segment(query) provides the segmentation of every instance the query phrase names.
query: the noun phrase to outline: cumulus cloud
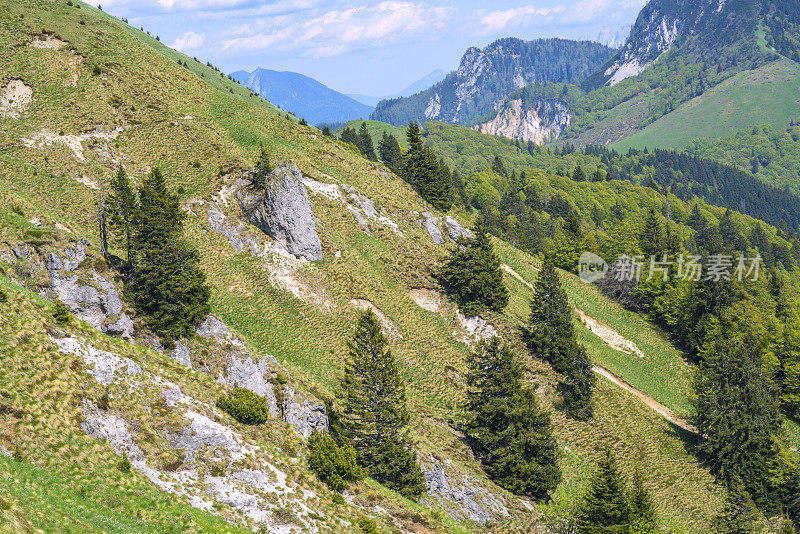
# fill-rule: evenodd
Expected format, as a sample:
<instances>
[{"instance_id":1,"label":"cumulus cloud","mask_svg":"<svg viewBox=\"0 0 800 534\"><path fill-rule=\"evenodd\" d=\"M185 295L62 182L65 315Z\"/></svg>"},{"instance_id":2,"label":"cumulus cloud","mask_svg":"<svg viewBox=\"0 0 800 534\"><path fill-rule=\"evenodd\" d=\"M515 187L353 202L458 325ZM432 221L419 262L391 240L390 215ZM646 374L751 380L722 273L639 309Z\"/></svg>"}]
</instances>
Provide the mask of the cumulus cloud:
<instances>
[{"instance_id":1,"label":"cumulus cloud","mask_svg":"<svg viewBox=\"0 0 800 534\"><path fill-rule=\"evenodd\" d=\"M541 8L531 5L522 6L505 10L498 10L489 12L481 11L477 13L482 24L486 33L493 33L504 29L508 26L525 26L530 24L534 19L547 17L557 13L563 12L566 8L563 6L558 6L551 8Z\"/></svg>"},{"instance_id":2,"label":"cumulus cloud","mask_svg":"<svg viewBox=\"0 0 800 534\"><path fill-rule=\"evenodd\" d=\"M647 0L580 0L569 4L563 4L552 7L538 7L532 4L508 9L491 11L483 10L476 11L474 15L480 22L483 32L489 34L497 33L510 28L531 26L538 23L547 22L557 27L566 27L596 23L609 17L617 17L621 14L627 15L633 8L641 8Z\"/></svg>"},{"instance_id":3,"label":"cumulus cloud","mask_svg":"<svg viewBox=\"0 0 800 534\"><path fill-rule=\"evenodd\" d=\"M315 57L334 56L358 47L384 44L412 34L444 26L454 9L404 1L384 1L372 6L364 5L342 10L333 10L306 20L298 18L286 24L280 24L275 21L260 21L266 27L256 31L254 23L231 29L231 35L241 35L223 41L223 51L255 51L270 48L287 49L302 48ZM245 32L254 32L248 36Z\"/></svg>"},{"instance_id":4,"label":"cumulus cloud","mask_svg":"<svg viewBox=\"0 0 800 534\"><path fill-rule=\"evenodd\" d=\"M175 39L171 46L176 50L184 52L192 50L196 50L200 48L204 45L206 38L205 34L198 34L192 31L188 31Z\"/></svg>"}]
</instances>

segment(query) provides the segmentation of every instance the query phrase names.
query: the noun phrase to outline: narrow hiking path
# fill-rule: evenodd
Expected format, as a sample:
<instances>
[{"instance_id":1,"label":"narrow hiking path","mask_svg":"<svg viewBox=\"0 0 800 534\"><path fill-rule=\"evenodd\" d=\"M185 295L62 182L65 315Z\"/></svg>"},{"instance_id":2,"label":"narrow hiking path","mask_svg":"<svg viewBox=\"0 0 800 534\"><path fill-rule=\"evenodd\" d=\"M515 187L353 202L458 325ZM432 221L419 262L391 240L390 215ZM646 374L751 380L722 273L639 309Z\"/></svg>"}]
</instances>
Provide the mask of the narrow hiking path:
<instances>
[{"instance_id":1,"label":"narrow hiking path","mask_svg":"<svg viewBox=\"0 0 800 534\"><path fill-rule=\"evenodd\" d=\"M670 422L683 429L696 435L698 430L687 421L677 416L672 410L658 402L643 392L632 386L602 366L597 365L593 365L592 370L597 374L605 378L614 384L637 397L648 406Z\"/></svg>"},{"instance_id":2,"label":"narrow hiking path","mask_svg":"<svg viewBox=\"0 0 800 534\"><path fill-rule=\"evenodd\" d=\"M687 421L679 417L674 411L660 403L642 391L630 385L626 381L600 365L593 365L592 370L618 387L634 395L656 412L670 422L687 431L696 434L698 430ZM584 326L608 344L614 349L641 357L645 356L633 342L624 338L610 327L591 318L581 310L575 308ZM501 269L532 290L534 289L533 285L525 280L522 276L507 264L502 264Z\"/></svg>"}]
</instances>

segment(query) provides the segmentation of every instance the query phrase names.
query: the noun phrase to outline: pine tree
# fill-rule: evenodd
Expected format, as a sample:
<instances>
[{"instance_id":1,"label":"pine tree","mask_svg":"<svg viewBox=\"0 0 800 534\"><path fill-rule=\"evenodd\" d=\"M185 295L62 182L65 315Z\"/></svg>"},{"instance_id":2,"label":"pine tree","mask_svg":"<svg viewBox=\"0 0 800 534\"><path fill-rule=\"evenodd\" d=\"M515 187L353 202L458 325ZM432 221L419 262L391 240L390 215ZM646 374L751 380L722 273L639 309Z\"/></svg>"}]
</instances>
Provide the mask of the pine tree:
<instances>
[{"instance_id":1,"label":"pine tree","mask_svg":"<svg viewBox=\"0 0 800 534\"><path fill-rule=\"evenodd\" d=\"M260 153L253 170L249 176L250 187L257 192L261 192L265 191L269 180L269 177L273 170L270 164L269 158L262 144L260 147Z\"/></svg>"},{"instance_id":2,"label":"pine tree","mask_svg":"<svg viewBox=\"0 0 800 534\"><path fill-rule=\"evenodd\" d=\"M762 499L769 494L770 467L777 456L777 444L775 438L781 430L782 424L773 384L763 366L760 343L751 337L730 339L723 333L717 335L718 340L701 363L693 378L692 384L693 396L692 401L697 415L695 421L701 441L697 449L707 457L711 470L732 485L737 478L755 499Z\"/></svg>"},{"instance_id":3,"label":"pine tree","mask_svg":"<svg viewBox=\"0 0 800 534\"><path fill-rule=\"evenodd\" d=\"M603 455L598 463L598 469L592 476L589 487L576 514L576 524L581 534L607 534L612 533L627 534L631 512L624 479L618 468L610 447L607 446Z\"/></svg>"},{"instance_id":4,"label":"pine tree","mask_svg":"<svg viewBox=\"0 0 800 534\"><path fill-rule=\"evenodd\" d=\"M533 390L522 385L523 369L507 346L502 346L497 338L481 343L469 360L468 390L466 407L469 412L465 433L485 459L484 463L487 473L497 484L517 494L527 494L536 499L546 498L558 485L561 479L561 472L557 464L558 450L552 431L550 416L540 408Z\"/></svg>"},{"instance_id":5,"label":"pine tree","mask_svg":"<svg viewBox=\"0 0 800 534\"><path fill-rule=\"evenodd\" d=\"M393 136L385 132L379 144L379 150L381 161L388 166L391 170L397 174L402 173L403 157L401 148L397 139Z\"/></svg>"},{"instance_id":6,"label":"pine tree","mask_svg":"<svg viewBox=\"0 0 800 534\"><path fill-rule=\"evenodd\" d=\"M578 345L573 362L563 388L564 409L568 415L574 419L584 421L592 418L594 413L593 398L593 390L596 383L596 378L584 346Z\"/></svg>"},{"instance_id":7,"label":"pine tree","mask_svg":"<svg viewBox=\"0 0 800 534\"><path fill-rule=\"evenodd\" d=\"M570 374L578 348L571 308L568 301L566 292L562 286L560 278L550 255L546 255L539 275L534 285L535 291L530 305L531 309L530 327L528 333L529 343L534 354L543 359L550 362L554 369L563 374Z\"/></svg>"},{"instance_id":8,"label":"pine tree","mask_svg":"<svg viewBox=\"0 0 800 534\"><path fill-rule=\"evenodd\" d=\"M738 477L734 477L729 483L728 492L726 503L721 515L716 518L715 523L716 530L718 534L749 534L753 532L753 527L757 517L757 513L756 508L742 482Z\"/></svg>"},{"instance_id":9,"label":"pine tree","mask_svg":"<svg viewBox=\"0 0 800 534\"><path fill-rule=\"evenodd\" d=\"M573 173L572 178L574 181L578 182L582 182L586 181L586 176L585 172L581 166L579 166L581 165L577 166Z\"/></svg>"},{"instance_id":10,"label":"pine tree","mask_svg":"<svg viewBox=\"0 0 800 534\"><path fill-rule=\"evenodd\" d=\"M132 239L134 228L134 222L138 208L137 199L124 168L120 167L110 185L111 191L108 200L108 223L118 243L125 247L127 261L130 262L132 257Z\"/></svg>"},{"instance_id":11,"label":"pine tree","mask_svg":"<svg viewBox=\"0 0 800 534\"><path fill-rule=\"evenodd\" d=\"M185 214L181 211L178 198L167 190L165 179L157 167L143 182L139 189L139 208L136 214L132 239L134 248L132 281L124 288L136 310L144 316L146 323L170 347L173 339L190 335L195 327L210 313L210 288L206 285L205 276L200 268L198 253L188 246L183 237L183 221Z\"/></svg>"},{"instance_id":12,"label":"pine tree","mask_svg":"<svg viewBox=\"0 0 800 534\"><path fill-rule=\"evenodd\" d=\"M372 161L377 161L377 157L375 153L373 141L369 133L365 122L362 122L358 134L358 141L357 145L363 156Z\"/></svg>"},{"instance_id":13,"label":"pine tree","mask_svg":"<svg viewBox=\"0 0 800 534\"><path fill-rule=\"evenodd\" d=\"M407 495L418 496L424 489L424 479L411 448L407 431L410 415L406 405L405 386L388 345L388 339L382 334L380 322L372 311L368 310L359 319L353 339L347 343L349 352L345 365L345 373L341 383L343 411L339 424L341 435L350 442L359 454L359 462L378 481Z\"/></svg>"},{"instance_id":14,"label":"pine tree","mask_svg":"<svg viewBox=\"0 0 800 534\"><path fill-rule=\"evenodd\" d=\"M487 309L499 312L508 305L509 294L503 280L499 257L495 253L491 240L482 224L475 227L475 238L464 242L454 249L451 257L442 268L441 277L447 291L454 299L462 312L469 317L478 315Z\"/></svg>"},{"instance_id":15,"label":"pine tree","mask_svg":"<svg viewBox=\"0 0 800 534\"><path fill-rule=\"evenodd\" d=\"M655 532L658 526L658 519L653 498L649 491L644 484L644 478L641 470L638 465L633 477L631 494L630 495L630 522L628 534L651 534Z\"/></svg>"},{"instance_id":16,"label":"pine tree","mask_svg":"<svg viewBox=\"0 0 800 534\"><path fill-rule=\"evenodd\" d=\"M323 135L327 137L333 137L333 135L328 125L323 125L322 130L321 130Z\"/></svg>"}]
</instances>

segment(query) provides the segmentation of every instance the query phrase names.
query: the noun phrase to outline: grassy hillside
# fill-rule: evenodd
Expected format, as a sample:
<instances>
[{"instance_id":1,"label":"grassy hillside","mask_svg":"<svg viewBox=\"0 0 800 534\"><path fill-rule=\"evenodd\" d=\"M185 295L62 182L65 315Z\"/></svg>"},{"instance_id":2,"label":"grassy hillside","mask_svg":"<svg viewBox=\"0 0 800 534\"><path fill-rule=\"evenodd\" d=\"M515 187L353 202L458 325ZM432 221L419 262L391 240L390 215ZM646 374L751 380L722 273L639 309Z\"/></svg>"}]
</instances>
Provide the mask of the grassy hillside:
<instances>
[{"instance_id":1,"label":"grassy hillside","mask_svg":"<svg viewBox=\"0 0 800 534\"><path fill-rule=\"evenodd\" d=\"M84 4L29 0L1 3L0 84L18 77L32 89L34 99L19 119L0 117L0 240L11 245L27 241L45 252L50 243L85 237L98 244L95 216L100 186L122 163L137 182L146 169L159 165L173 188L180 192L189 238L198 249L212 289L212 312L245 338L256 354L272 354L298 382L327 395L333 393L357 308L367 300L381 311L394 334L391 345L406 380L420 454L440 454L509 503L509 529L533 520L524 505L487 481L454 427L460 416L468 345L452 304L443 299L438 313L425 310L412 299L412 290L436 291L435 269L448 250L433 243L417 213L430 210L405 183L314 130L298 125L212 70ZM673 531L704 533L721 505L723 490L687 450L692 440L630 394L601 379L596 420L578 424L553 410L566 478L552 503L536 510L555 512L567 510L584 486L604 443L611 442L628 473L640 456L648 467L647 482L657 496L658 508ZM114 474L115 457L109 446L86 437L75 424L63 436L52 421L75 415L80 388L86 384L90 395L101 395L97 385L55 353L42 323L51 324L45 303L11 285L13 322L1 325L2 343L14 350L2 367L14 370L3 385L26 410L22 420L10 420L7 447L20 446L28 460L21 469L46 468L54 486L83 469L96 469L87 479L94 485ZM227 239L212 229L207 212L217 207L235 227L242 217L229 192L239 169L250 166L262 142L273 161L292 159L308 178L325 260L308 266L277 256L254 257L248 251L235 253ZM594 360L684 416L685 367L678 353L650 325L569 277L569 292L576 306L637 344L646 358L618 352L582 326L579 333ZM506 314L486 316L523 356L518 327L527 319L527 303L537 261L499 242L502 260L526 282L506 274L513 297ZM76 333L141 363L144 357L206 403L222 390L213 377L183 369L166 357L80 327ZM489 528L465 521L457 523L402 500L368 481L356 490L362 511L390 507L393 518L422 514L435 529L453 532L484 532ZM46 495L7 485L13 510L34 525L56 515L61 505ZM544 363L529 359L528 366L548 407L553 408L558 378ZM340 184L352 186L373 203L382 219L365 218L363 227L353 214L365 215L361 202L332 194ZM327 502L315 504L316 513L328 514L334 532L347 531L338 520L353 519L357 509L332 507ZM292 437L291 431L276 423L269 436L253 438L264 447L280 451ZM134 473L137 486L121 485L119 491L143 491L159 503L170 499ZM112 493L88 524L97 524L117 512L111 501L137 503ZM175 508L160 503L146 519L165 531ZM191 519L194 530L222 530L214 517L203 514ZM46 32L66 44L56 48L34 48L29 43ZM300 463L290 471L320 493L324 491ZM118 413L147 421L142 408L120 401ZM2 271L19 280L17 270L1 258ZM36 218L47 230L35 230L29 220ZM247 229L264 246L267 237ZM48 401L40 412L34 407L40 398ZM30 290L37 291L37 280L29 280ZM75 530L93 529L76 523Z\"/></svg>"},{"instance_id":2,"label":"grassy hillside","mask_svg":"<svg viewBox=\"0 0 800 534\"><path fill-rule=\"evenodd\" d=\"M611 146L620 151L625 151L629 148L668 148L683 147L696 138L726 137L737 131L768 123L776 128L787 128L792 120L800 117L800 65L787 59L783 59L754 70L740 73L682 105L674 111L649 125L641 131Z\"/></svg>"}]
</instances>

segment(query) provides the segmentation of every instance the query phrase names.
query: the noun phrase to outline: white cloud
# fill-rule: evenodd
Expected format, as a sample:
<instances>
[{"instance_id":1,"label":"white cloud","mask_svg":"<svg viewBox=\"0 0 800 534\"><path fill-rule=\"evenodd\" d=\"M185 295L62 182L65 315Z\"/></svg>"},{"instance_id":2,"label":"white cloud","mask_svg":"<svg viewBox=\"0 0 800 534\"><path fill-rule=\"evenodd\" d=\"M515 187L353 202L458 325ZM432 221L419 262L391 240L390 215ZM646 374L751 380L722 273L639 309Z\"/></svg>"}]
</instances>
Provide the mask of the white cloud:
<instances>
[{"instance_id":1,"label":"white cloud","mask_svg":"<svg viewBox=\"0 0 800 534\"><path fill-rule=\"evenodd\" d=\"M302 48L314 57L330 57L358 47L378 45L429 29L441 28L454 12L453 8L432 6L404 1L384 1L372 6L363 5L343 10L332 10L313 18L304 20L297 16L287 24L280 24L274 20L262 20L255 24L248 24L232 29L229 35L241 35L223 41L223 51L255 51L269 48L288 49ZM249 36L245 32L254 32Z\"/></svg>"},{"instance_id":2,"label":"white cloud","mask_svg":"<svg viewBox=\"0 0 800 534\"><path fill-rule=\"evenodd\" d=\"M521 6L521 7L504 10L497 10L486 13L485 11L477 12L486 33L493 33L502 30L508 26L529 26L534 19L547 17L565 10L565 6L558 6L551 8L541 8L531 5Z\"/></svg>"},{"instance_id":3,"label":"white cloud","mask_svg":"<svg viewBox=\"0 0 800 534\"><path fill-rule=\"evenodd\" d=\"M171 46L176 50L184 52L201 48L205 42L206 38L205 34L198 34L189 30L175 39Z\"/></svg>"}]
</instances>

